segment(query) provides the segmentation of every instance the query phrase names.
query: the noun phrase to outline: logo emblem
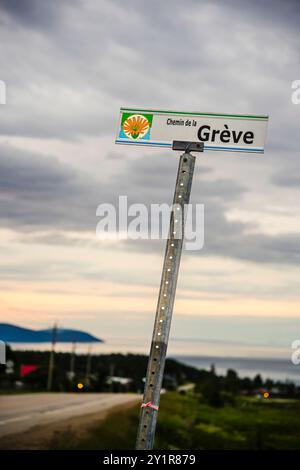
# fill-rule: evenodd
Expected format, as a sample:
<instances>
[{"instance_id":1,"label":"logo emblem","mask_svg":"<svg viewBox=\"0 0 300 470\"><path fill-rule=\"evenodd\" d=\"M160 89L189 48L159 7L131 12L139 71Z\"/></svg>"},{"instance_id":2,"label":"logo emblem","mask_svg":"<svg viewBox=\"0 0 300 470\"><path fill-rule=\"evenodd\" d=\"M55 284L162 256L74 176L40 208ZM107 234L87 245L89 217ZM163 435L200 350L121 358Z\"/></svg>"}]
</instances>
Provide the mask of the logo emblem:
<instances>
[{"instance_id":1,"label":"logo emblem","mask_svg":"<svg viewBox=\"0 0 300 470\"><path fill-rule=\"evenodd\" d=\"M143 115L139 114L133 114L125 119L122 125L122 129L126 137L133 140L137 140L143 138L148 132L151 124L147 118Z\"/></svg>"}]
</instances>

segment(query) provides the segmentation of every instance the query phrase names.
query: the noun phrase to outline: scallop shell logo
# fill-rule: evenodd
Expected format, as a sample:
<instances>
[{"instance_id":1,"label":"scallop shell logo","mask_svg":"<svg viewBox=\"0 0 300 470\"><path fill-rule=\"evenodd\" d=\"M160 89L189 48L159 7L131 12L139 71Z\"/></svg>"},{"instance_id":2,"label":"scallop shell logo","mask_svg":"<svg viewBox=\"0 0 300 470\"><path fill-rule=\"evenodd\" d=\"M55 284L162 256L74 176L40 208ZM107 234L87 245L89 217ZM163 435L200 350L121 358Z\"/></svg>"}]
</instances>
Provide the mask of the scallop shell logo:
<instances>
[{"instance_id":1,"label":"scallop shell logo","mask_svg":"<svg viewBox=\"0 0 300 470\"><path fill-rule=\"evenodd\" d=\"M145 136L150 128L150 124L147 118L142 115L137 114L133 115L132 115L125 120L122 127L125 135L129 138L135 140L139 139Z\"/></svg>"}]
</instances>

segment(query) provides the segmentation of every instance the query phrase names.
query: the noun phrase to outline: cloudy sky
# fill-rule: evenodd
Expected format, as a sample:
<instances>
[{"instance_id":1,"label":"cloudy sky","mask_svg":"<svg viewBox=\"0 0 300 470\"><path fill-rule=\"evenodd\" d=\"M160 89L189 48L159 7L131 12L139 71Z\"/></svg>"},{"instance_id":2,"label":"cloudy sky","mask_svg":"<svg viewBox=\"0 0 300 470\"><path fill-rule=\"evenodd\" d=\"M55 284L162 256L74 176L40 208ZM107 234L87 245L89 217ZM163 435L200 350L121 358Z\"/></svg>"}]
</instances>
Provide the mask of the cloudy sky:
<instances>
[{"instance_id":1,"label":"cloudy sky","mask_svg":"<svg viewBox=\"0 0 300 470\"><path fill-rule=\"evenodd\" d=\"M96 209L99 203L117 201L119 195L128 195L129 202L154 203L171 203L179 155L170 150L130 148L114 145L119 107L131 107L270 115L266 155L207 153L197 157L191 201L205 204L205 245L203 251L183 253L173 320L171 352L184 352L183 344L193 344L193 352L232 355L234 350L245 355L282 355L290 351L291 340L299 338L300 256L300 159L300 106L291 102L291 82L300 78L299 20L300 6L297 0L261 2L176 0L143 2L135 0L53 0L47 3L36 0L0 0L0 79L6 83L6 105L0 105L0 253L1 258L0 275L1 320L34 328L47 327L57 320L61 326L83 328L101 336L116 348L147 351L152 331L164 251L164 242L152 240L134 241L104 241L96 238Z\"/></svg>"}]
</instances>

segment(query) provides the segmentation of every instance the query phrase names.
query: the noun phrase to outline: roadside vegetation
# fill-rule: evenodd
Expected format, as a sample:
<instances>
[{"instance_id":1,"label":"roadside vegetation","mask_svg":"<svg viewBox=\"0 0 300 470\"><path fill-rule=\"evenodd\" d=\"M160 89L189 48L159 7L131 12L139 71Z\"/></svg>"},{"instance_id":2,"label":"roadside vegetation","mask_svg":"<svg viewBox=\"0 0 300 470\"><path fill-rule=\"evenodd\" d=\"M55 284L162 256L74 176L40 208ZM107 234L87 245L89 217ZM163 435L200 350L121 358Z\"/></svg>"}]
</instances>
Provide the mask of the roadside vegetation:
<instances>
[{"instance_id":1,"label":"roadside vegetation","mask_svg":"<svg viewBox=\"0 0 300 470\"><path fill-rule=\"evenodd\" d=\"M237 397L231 404L225 403L212 406L199 392L182 395L173 391L162 396L158 420L155 448L160 449L173 450L204 449L208 450L229 449L249 449L253 450L264 449L300 449L300 402L296 400L246 397ZM93 427L88 432L80 441L74 441L72 434L65 433L57 436L51 443L51 448L60 449L134 449L139 414L139 410L135 407L117 413L113 413Z\"/></svg>"},{"instance_id":2,"label":"roadside vegetation","mask_svg":"<svg viewBox=\"0 0 300 470\"><path fill-rule=\"evenodd\" d=\"M300 449L300 387L290 382L283 382L264 379L259 375L253 378L242 378L233 370L228 370L225 376L218 375L213 365L209 370L199 370L171 359L167 359L163 386L166 393L162 394L155 444L157 449L181 450L206 449ZM70 381L70 354L56 353L55 360L53 391L101 392L133 392L142 393L147 362L147 356L130 354L111 354L92 356L91 373L86 375L86 355L76 355L76 376ZM138 407L118 410L90 427L79 429L56 432L50 440L49 449L134 449L139 415ZM4 393L42 391L46 389L49 353L30 351L15 351L9 350L10 367L0 367L0 390ZM28 366L37 366L34 371L22 376L21 371L24 364Z\"/></svg>"}]
</instances>

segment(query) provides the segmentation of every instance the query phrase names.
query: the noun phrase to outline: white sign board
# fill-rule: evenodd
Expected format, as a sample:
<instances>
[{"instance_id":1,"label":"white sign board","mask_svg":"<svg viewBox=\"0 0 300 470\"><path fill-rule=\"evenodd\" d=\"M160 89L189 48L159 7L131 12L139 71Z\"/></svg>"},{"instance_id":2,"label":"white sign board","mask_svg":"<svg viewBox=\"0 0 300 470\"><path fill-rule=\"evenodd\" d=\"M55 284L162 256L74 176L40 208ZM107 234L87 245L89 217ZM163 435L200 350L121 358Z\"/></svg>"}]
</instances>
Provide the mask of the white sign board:
<instances>
[{"instance_id":1,"label":"white sign board","mask_svg":"<svg viewBox=\"0 0 300 470\"><path fill-rule=\"evenodd\" d=\"M201 113L196 113L141 109L121 108L116 140L116 144L138 145L158 147L172 147L173 140L195 142L200 141L204 142L204 150L216 150L258 153L264 153L265 142L268 120L268 116Z\"/></svg>"}]
</instances>

